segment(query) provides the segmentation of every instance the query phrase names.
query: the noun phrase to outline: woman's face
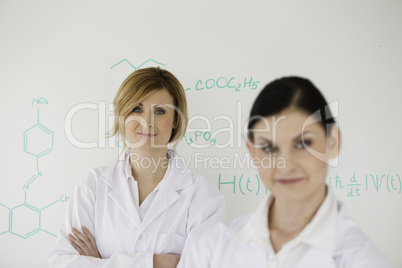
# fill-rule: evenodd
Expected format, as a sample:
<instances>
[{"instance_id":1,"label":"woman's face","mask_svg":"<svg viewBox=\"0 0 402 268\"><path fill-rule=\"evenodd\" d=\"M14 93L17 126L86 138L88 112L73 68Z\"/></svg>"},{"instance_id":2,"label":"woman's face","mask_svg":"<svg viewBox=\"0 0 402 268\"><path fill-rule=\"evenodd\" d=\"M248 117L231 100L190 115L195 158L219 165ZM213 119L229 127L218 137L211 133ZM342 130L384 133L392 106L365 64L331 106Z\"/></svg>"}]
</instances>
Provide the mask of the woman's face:
<instances>
[{"instance_id":1,"label":"woman's face","mask_svg":"<svg viewBox=\"0 0 402 268\"><path fill-rule=\"evenodd\" d=\"M254 140L253 145L249 140L247 145L252 157L255 158L254 164L258 167L261 179L270 192L278 199L293 200L301 200L311 197L325 189L325 180L328 166L327 162L329 158L336 157L338 152L338 128L334 125L328 138L326 135L323 126L313 117L302 111L297 109L288 109L274 116L269 116L259 120L253 128L253 134Z\"/></svg>"},{"instance_id":2,"label":"woman's face","mask_svg":"<svg viewBox=\"0 0 402 268\"><path fill-rule=\"evenodd\" d=\"M132 111L125 120L125 126L126 136L130 143L130 148L153 149L165 148L169 141L174 127L174 120L175 114L173 97L170 94L166 89L161 89L154 92L146 98L136 107Z\"/></svg>"}]
</instances>

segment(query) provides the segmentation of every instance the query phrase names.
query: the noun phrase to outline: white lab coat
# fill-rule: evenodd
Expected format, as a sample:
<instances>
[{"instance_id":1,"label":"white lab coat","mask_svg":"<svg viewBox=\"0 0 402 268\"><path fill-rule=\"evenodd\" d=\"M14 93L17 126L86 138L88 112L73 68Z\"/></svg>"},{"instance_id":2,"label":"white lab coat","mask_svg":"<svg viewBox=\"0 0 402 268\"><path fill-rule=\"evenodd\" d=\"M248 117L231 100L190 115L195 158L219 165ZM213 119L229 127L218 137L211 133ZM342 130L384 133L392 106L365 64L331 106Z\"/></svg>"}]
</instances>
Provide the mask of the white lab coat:
<instances>
[{"instance_id":1,"label":"white lab coat","mask_svg":"<svg viewBox=\"0 0 402 268\"><path fill-rule=\"evenodd\" d=\"M121 160L111 167L100 167L89 171L75 188L69 201L65 220L59 231L55 247L50 251L48 256L50 267L57 267L153 267L153 254L181 254L188 234L196 228L206 228L216 223L224 220L225 212L224 197L210 181L187 168L183 160L174 155L169 161L169 165L164 178L161 183L159 191L156 196L142 222L141 221L130 190L124 169L125 161ZM81 226L85 226L93 234L102 259L82 256L71 246L67 237L73 227L82 232Z\"/></svg>"},{"instance_id":2,"label":"white lab coat","mask_svg":"<svg viewBox=\"0 0 402 268\"><path fill-rule=\"evenodd\" d=\"M263 205L269 199L269 195L255 212L241 217L228 224L220 223L203 232L196 231L190 235L177 268L270 268L274 267L283 268L386 268L391 266L382 253L378 250L374 244L360 229L356 222L348 216L345 206L334 198L335 217L326 225L322 225L323 222L315 222L315 226L312 231L320 229L320 236L323 243L316 246L308 244L302 244L303 249L306 249L305 253L296 260L291 261L296 264L290 266L271 262L275 258L273 250L268 250L269 241L265 241L270 236L264 237L266 232L262 231L261 219L267 219L267 212L261 214ZM328 240L332 250L327 250L322 244L328 245ZM333 227L327 229L328 225Z\"/></svg>"}]
</instances>

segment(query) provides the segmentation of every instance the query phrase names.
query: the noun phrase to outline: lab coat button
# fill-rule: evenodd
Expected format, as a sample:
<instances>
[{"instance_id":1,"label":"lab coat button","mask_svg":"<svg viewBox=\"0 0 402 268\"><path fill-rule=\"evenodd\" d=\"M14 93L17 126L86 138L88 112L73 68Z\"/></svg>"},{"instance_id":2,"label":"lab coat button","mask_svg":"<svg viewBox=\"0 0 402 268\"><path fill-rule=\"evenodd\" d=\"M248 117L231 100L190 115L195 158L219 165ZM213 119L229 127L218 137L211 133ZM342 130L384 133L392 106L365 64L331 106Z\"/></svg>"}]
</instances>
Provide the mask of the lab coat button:
<instances>
[{"instance_id":1,"label":"lab coat button","mask_svg":"<svg viewBox=\"0 0 402 268\"><path fill-rule=\"evenodd\" d=\"M141 234L138 238L138 240L143 240L141 239L143 238Z\"/></svg>"}]
</instances>

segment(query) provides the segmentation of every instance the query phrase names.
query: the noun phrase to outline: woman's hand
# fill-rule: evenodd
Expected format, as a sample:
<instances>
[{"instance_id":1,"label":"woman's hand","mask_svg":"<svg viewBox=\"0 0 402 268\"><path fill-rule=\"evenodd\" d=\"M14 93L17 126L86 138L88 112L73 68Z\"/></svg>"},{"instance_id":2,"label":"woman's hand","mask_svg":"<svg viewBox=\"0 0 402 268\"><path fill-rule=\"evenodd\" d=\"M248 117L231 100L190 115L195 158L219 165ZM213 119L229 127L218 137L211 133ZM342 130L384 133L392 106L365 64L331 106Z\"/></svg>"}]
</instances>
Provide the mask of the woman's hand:
<instances>
[{"instance_id":1,"label":"woman's hand","mask_svg":"<svg viewBox=\"0 0 402 268\"><path fill-rule=\"evenodd\" d=\"M153 256L153 267L156 268L176 268L181 256L180 255L172 254L158 254Z\"/></svg>"},{"instance_id":2,"label":"woman's hand","mask_svg":"<svg viewBox=\"0 0 402 268\"><path fill-rule=\"evenodd\" d=\"M101 257L97 249L96 243L94 238L87 228L83 226L82 229L84 233L85 234L83 234L73 227L72 231L75 236L71 234L68 235L68 237L72 246L78 251L80 255L85 256L89 256L97 258L101 258Z\"/></svg>"}]
</instances>

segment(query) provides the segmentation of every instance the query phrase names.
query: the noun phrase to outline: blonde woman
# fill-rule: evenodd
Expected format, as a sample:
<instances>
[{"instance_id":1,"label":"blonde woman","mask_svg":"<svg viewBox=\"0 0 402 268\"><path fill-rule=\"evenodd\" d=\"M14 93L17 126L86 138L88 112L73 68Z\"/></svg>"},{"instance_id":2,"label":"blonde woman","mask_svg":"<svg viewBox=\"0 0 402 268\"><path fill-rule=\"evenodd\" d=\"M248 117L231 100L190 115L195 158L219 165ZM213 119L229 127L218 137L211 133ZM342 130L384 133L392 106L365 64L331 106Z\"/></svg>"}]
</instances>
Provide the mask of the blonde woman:
<instances>
[{"instance_id":1,"label":"blonde woman","mask_svg":"<svg viewBox=\"0 0 402 268\"><path fill-rule=\"evenodd\" d=\"M247 146L260 175L261 180L270 192L257 208L254 213L240 217L228 225L219 224L200 235L191 235L178 267L205 268L242 268L246 267L261 268L379 268L390 267L389 263L373 242L362 232L359 226L349 215L345 206L326 185L326 178L329 159L337 157L341 142L340 133L326 101L320 92L309 80L298 77L286 77L274 81L267 85L259 95L253 105L248 126ZM270 158L276 158L278 166L269 166Z\"/></svg>"},{"instance_id":2,"label":"blonde woman","mask_svg":"<svg viewBox=\"0 0 402 268\"><path fill-rule=\"evenodd\" d=\"M118 134L128 143L124 159L109 167L101 167L90 170L75 188L68 204L66 218L60 229L56 244L49 254L50 267L176 267L188 235L196 228L205 228L224 219L225 208L223 195L205 178L189 169L185 164L172 150L168 150L168 144L177 142L184 135L188 119L185 93L177 78L167 71L159 68L138 69L124 80L114 99L115 113L115 123L112 135Z\"/></svg>"}]
</instances>

